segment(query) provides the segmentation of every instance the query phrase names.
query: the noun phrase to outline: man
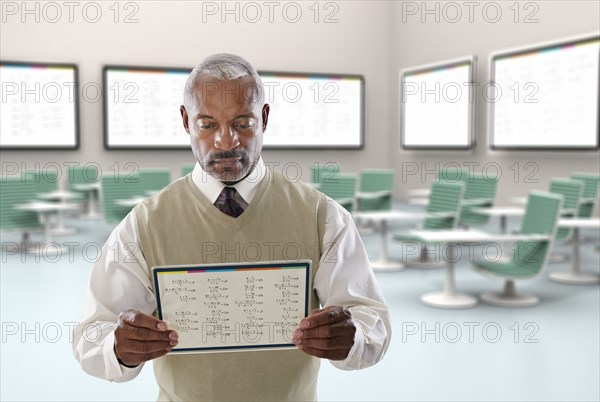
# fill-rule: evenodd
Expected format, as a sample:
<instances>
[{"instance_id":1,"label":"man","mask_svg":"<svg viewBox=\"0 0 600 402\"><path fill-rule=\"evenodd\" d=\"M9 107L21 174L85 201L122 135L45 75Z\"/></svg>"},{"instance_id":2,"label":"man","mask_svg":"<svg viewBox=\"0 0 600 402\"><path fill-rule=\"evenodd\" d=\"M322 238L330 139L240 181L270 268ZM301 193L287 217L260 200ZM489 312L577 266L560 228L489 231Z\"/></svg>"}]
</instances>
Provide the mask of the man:
<instances>
[{"instance_id":1,"label":"man","mask_svg":"<svg viewBox=\"0 0 600 402\"><path fill-rule=\"evenodd\" d=\"M300 183L290 183L281 174L267 170L260 155L269 115L269 105L264 103L263 83L253 67L239 56L219 54L207 58L194 69L187 80L181 115L197 163L192 173L172 183L156 195L139 204L115 229L105 244L101 257L93 268L80 324L74 331L74 352L86 373L113 381L133 380L147 360L153 360L161 400L314 400L320 359L328 359L338 368L348 370L371 366L382 358L388 346L391 333L388 311L371 269L362 243L350 215L336 203L311 187ZM292 340L298 350L197 354L167 354L178 342L177 332L155 317L156 305L149 272L152 266L243 261L240 249L251 242L258 245L263 252L261 260L286 260L283 245L294 244L300 252L295 258L313 260L311 283L313 292L311 314L300 321ZM207 252L206 244L216 245L220 250Z\"/></svg>"}]
</instances>

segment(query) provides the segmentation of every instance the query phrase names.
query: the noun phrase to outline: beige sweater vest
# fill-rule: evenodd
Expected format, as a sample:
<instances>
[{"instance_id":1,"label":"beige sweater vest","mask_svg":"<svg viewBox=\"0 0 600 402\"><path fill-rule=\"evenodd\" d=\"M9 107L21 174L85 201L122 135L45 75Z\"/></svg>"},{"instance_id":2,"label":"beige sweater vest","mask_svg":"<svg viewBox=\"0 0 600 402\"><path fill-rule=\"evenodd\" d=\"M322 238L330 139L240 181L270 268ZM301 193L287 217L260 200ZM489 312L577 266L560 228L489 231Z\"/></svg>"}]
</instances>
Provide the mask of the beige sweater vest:
<instances>
[{"instance_id":1,"label":"beige sweater vest","mask_svg":"<svg viewBox=\"0 0 600 402\"><path fill-rule=\"evenodd\" d=\"M306 184L288 182L281 174L269 171L259 184L254 198L243 214L236 218L229 217L221 212L205 198L195 185L190 174L172 183L162 191L134 208L139 228L141 249L149 268L159 265L166 265L309 259L313 261L311 279L311 287L323 249L323 235L326 210L325 196ZM316 400L316 386L320 360L297 350L170 355L154 360L154 371L160 391L158 400L261 401L297 401ZM314 289L311 296L311 309L320 305Z\"/></svg>"}]
</instances>

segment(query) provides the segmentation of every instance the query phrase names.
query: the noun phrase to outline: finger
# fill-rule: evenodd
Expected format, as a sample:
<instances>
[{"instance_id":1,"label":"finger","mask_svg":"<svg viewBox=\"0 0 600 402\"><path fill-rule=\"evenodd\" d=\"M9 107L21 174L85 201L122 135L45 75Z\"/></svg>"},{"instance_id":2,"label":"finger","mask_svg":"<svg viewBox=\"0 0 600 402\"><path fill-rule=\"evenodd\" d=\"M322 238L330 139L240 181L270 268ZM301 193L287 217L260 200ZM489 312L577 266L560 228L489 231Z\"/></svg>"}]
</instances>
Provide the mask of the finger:
<instances>
[{"instance_id":1,"label":"finger","mask_svg":"<svg viewBox=\"0 0 600 402\"><path fill-rule=\"evenodd\" d=\"M127 342L121 342L118 349L121 356L128 354L146 354L153 353L161 351L170 351L176 344L172 346L170 342L158 341L143 342L139 341L129 341Z\"/></svg>"},{"instance_id":2,"label":"finger","mask_svg":"<svg viewBox=\"0 0 600 402\"><path fill-rule=\"evenodd\" d=\"M337 306L333 307L330 307L313 315L306 317L300 321L299 329L318 327L316 326L331 324L347 319L351 317L350 311L344 307Z\"/></svg>"},{"instance_id":3,"label":"finger","mask_svg":"<svg viewBox=\"0 0 600 402\"><path fill-rule=\"evenodd\" d=\"M354 342L352 337L344 336L338 336L340 337L328 338L319 338L303 339L296 345L302 349L307 349L334 350L339 349L350 350Z\"/></svg>"},{"instance_id":4,"label":"finger","mask_svg":"<svg viewBox=\"0 0 600 402\"><path fill-rule=\"evenodd\" d=\"M169 352L166 350L159 351L150 353L127 353L121 356L121 361L126 364L131 366L135 365L163 356Z\"/></svg>"},{"instance_id":5,"label":"finger","mask_svg":"<svg viewBox=\"0 0 600 402\"><path fill-rule=\"evenodd\" d=\"M146 328L151 329L157 331L165 331L168 327L168 323L164 321L159 320L156 318L136 310L129 310L122 312L119 316L119 324L126 323L133 326L142 328Z\"/></svg>"},{"instance_id":6,"label":"finger","mask_svg":"<svg viewBox=\"0 0 600 402\"><path fill-rule=\"evenodd\" d=\"M161 341L178 340L178 334L176 331L172 330L161 332L150 329L132 326L127 324L121 328L116 330L120 332L116 336L122 337L126 339L142 341Z\"/></svg>"},{"instance_id":7,"label":"finger","mask_svg":"<svg viewBox=\"0 0 600 402\"><path fill-rule=\"evenodd\" d=\"M301 348L300 350L305 353L315 357L324 358L332 360L344 360L348 356L349 350L341 349L328 350L324 350L312 348Z\"/></svg>"},{"instance_id":8,"label":"finger","mask_svg":"<svg viewBox=\"0 0 600 402\"><path fill-rule=\"evenodd\" d=\"M302 329L298 329L294 331L293 338L296 339L323 338L331 338L341 336L347 336L353 338L356 330L354 323L349 319L347 320L328 325L322 325L317 327Z\"/></svg>"}]
</instances>

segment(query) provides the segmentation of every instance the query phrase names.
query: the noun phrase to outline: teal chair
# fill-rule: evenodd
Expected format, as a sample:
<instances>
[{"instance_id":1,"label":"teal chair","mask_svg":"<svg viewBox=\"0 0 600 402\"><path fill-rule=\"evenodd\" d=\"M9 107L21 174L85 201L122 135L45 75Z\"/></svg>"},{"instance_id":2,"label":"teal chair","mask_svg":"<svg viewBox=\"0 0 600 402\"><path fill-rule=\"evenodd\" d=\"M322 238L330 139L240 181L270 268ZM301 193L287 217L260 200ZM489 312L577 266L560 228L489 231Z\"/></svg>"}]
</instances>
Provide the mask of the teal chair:
<instances>
[{"instance_id":1,"label":"teal chair","mask_svg":"<svg viewBox=\"0 0 600 402\"><path fill-rule=\"evenodd\" d=\"M465 192L459 225L466 227L479 226L486 224L490 219L489 215L474 212L471 208L488 208L492 207L496 194L498 178L478 173L474 173L464 179L465 187Z\"/></svg>"},{"instance_id":2,"label":"teal chair","mask_svg":"<svg viewBox=\"0 0 600 402\"><path fill-rule=\"evenodd\" d=\"M316 163L310 166L310 170L311 176L310 184L315 188L320 189L324 181L335 182L336 178L340 171L339 164L330 162L323 164Z\"/></svg>"},{"instance_id":3,"label":"teal chair","mask_svg":"<svg viewBox=\"0 0 600 402\"><path fill-rule=\"evenodd\" d=\"M539 302L539 298L532 294L518 293L515 287L515 280L532 278L538 276L547 264L556 232L557 222L562 206L562 198L560 194L532 191L529 195L523 221L519 234L521 235L514 248L515 252L510 259L499 261L476 260L473 264L477 271L492 277L504 279L504 289L500 292L483 292L480 297L483 301L494 305L508 307L522 307L533 306Z\"/></svg>"},{"instance_id":4,"label":"teal chair","mask_svg":"<svg viewBox=\"0 0 600 402\"><path fill-rule=\"evenodd\" d=\"M361 169L360 176L359 191L356 195L356 209L359 211L388 211L392 209L394 178L395 175L394 170L386 169Z\"/></svg>"},{"instance_id":5,"label":"teal chair","mask_svg":"<svg viewBox=\"0 0 600 402\"><path fill-rule=\"evenodd\" d=\"M598 203L598 192L600 181L600 175L596 174L573 172L570 179L582 181L584 185L582 197L577 213L577 217L582 218L591 218L593 215Z\"/></svg>"},{"instance_id":6,"label":"teal chair","mask_svg":"<svg viewBox=\"0 0 600 402\"><path fill-rule=\"evenodd\" d=\"M58 185L59 177L57 171L26 170L21 173L22 179L33 184L35 193L33 194L33 198L28 201L41 200L43 199L38 197L39 194L53 192L58 190Z\"/></svg>"},{"instance_id":7,"label":"teal chair","mask_svg":"<svg viewBox=\"0 0 600 402\"><path fill-rule=\"evenodd\" d=\"M143 191L140 185L139 173L123 172L114 172L102 177L102 182L103 204L105 221L112 224L120 222L131 210L134 205L128 206L119 205L118 201L142 196Z\"/></svg>"},{"instance_id":8,"label":"teal chair","mask_svg":"<svg viewBox=\"0 0 600 402\"><path fill-rule=\"evenodd\" d=\"M561 195L563 198L562 209L560 217L568 219L576 217L579 207L584 185L582 181L559 178L555 178L551 180L549 192ZM555 240L557 241L566 242L570 240L573 233L573 228L559 228L556 233ZM552 254L549 261L552 263L564 262L568 259L568 255L564 254Z\"/></svg>"},{"instance_id":9,"label":"teal chair","mask_svg":"<svg viewBox=\"0 0 600 402\"><path fill-rule=\"evenodd\" d=\"M170 174L169 170L165 169L143 169L138 172L139 181L138 186L139 186L140 196L149 196L153 192L157 192L161 190L165 187L171 182L170 178Z\"/></svg>"},{"instance_id":10,"label":"teal chair","mask_svg":"<svg viewBox=\"0 0 600 402\"><path fill-rule=\"evenodd\" d=\"M321 192L335 200L349 212L353 211L354 206L357 181L357 176L354 174L339 174L333 179L329 179L322 182L320 188L319 188Z\"/></svg>"},{"instance_id":11,"label":"teal chair","mask_svg":"<svg viewBox=\"0 0 600 402\"><path fill-rule=\"evenodd\" d=\"M39 189L33 175L24 175L20 177L0 177L0 230L5 231L17 231L21 232L21 247L28 248L33 248L29 241L31 231L41 229L41 224L38 213L31 211L20 210L14 207L18 205L28 203L35 199Z\"/></svg>"},{"instance_id":12,"label":"teal chair","mask_svg":"<svg viewBox=\"0 0 600 402\"><path fill-rule=\"evenodd\" d=\"M456 228L460 217L462 197L463 197L465 186L463 182L453 182L433 182L429 199L422 225L422 230L451 230ZM420 260L416 261L407 261L407 265L446 267L445 261L435 261L430 259L427 251L427 244L421 244ZM391 237L395 241L406 243L420 243L416 237L405 234L398 233Z\"/></svg>"},{"instance_id":13,"label":"teal chair","mask_svg":"<svg viewBox=\"0 0 600 402\"><path fill-rule=\"evenodd\" d=\"M181 175L182 177L192 172L194 168L195 165L184 165L181 170Z\"/></svg>"}]
</instances>

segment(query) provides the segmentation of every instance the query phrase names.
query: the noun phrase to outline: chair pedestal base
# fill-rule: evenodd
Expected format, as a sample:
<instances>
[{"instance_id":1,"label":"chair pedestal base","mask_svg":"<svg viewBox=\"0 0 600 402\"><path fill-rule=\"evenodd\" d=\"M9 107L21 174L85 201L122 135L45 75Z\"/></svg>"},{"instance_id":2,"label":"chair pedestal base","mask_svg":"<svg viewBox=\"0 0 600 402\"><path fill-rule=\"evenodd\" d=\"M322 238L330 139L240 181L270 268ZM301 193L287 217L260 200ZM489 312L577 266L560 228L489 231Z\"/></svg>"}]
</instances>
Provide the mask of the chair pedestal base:
<instances>
[{"instance_id":1,"label":"chair pedestal base","mask_svg":"<svg viewBox=\"0 0 600 402\"><path fill-rule=\"evenodd\" d=\"M589 273L584 273L580 272L576 273L569 271L565 272L554 272L550 274L550 278L552 281L564 284L583 285L595 285L600 283L600 278L597 274Z\"/></svg>"},{"instance_id":2,"label":"chair pedestal base","mask_svg":"<svg viewBox=\"0 0 600 402\"><path fill-rule=\"evenodd\" d=\"M421 301L426 305L432 307L450 309L458 309L475 307L478 303L477 299L474 297L465 293L461 293L457 292L453 293L441 292L433 292L421 296Z\"/></svg>"},{"instance_id":3,"label":"chair pedestal base","mask_svg":"<svg viewBox=\"0 0 600 402\"><path fill-rule=\"evenodd\" d=\"M405 262L405 265L410 268L425 269L431 269L444 268L447 266L447 262L443 260L438 260L438 261L431 259L426 247L427 246L422 245L420 255L418 259L412 259Z\"/></svg>"},{"instance_id":4,"label":"chair pedestal base","mask_svg":"<svg viewBox=\"0 0 600 402\"><path fill-rule=\"evenodd\" d=\"M489 304L504 307L529 307L537 305L539 302L539 298L534 295L526 293L517 293L515 287L513 280L507 280L503 292L483 292L480 296L481 300Z\"/></svg>"}]
</instances>

